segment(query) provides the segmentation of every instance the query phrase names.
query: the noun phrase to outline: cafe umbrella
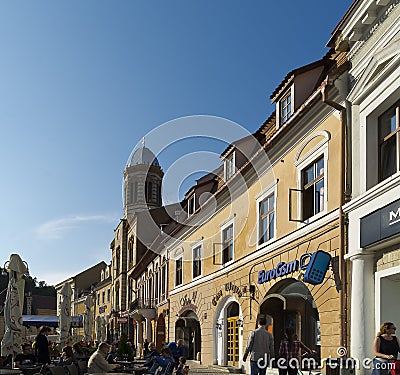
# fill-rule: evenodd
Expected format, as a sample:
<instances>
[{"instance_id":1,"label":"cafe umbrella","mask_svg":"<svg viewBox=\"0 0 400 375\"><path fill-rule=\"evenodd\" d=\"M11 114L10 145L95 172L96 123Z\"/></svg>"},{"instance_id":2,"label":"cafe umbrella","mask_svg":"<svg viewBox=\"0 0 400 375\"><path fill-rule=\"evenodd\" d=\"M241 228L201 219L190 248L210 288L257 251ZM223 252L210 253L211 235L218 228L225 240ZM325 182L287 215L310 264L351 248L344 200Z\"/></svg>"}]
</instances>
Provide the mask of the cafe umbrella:
<instances>
[{"instance_id":1,"label":"cafe umbrella","mask_svg":"<svg viewBox=\"0 0 400 375\"><path fill-rule=\"evenodd\" d=\"M83 315L83 322L85 341L89 343L92 339L93 323L93 319L91 310L92 304L92 298L89 294L86 298L84 303L85 307L85 312Z\"/></svg>"},{"instance_id":2,"label":"cafe umbrella","mask_svg":"<svg viewBox=\"0 0 400 375\"><path fill-rule=\"evenodd\" d=\"M70 284L66 283L61 290L61 294L62 298L59 307L59 312L60 314L59 319L60 337L60 341L64 346L69 340L69 334L71 323L71 302L72 290Z\"/></svg>"},{"instance_id":3,"label":"cafe umbrella","mask_svg":"<svg viewBox=\"0 0 400 375\"><path fill-rule=\"evenodd\" d=\"M9 279L4 309L5 332L1 344L1 354L4 356L12 355L14 356L20 352L20 347L22 343L23 323L22 316L24 300L24 296L25 282L24 275L28 273L26 262L23 262L18 254L12 254L9 261L6 264L5 268L9 275Z\"/></svg>"}]
</instances>

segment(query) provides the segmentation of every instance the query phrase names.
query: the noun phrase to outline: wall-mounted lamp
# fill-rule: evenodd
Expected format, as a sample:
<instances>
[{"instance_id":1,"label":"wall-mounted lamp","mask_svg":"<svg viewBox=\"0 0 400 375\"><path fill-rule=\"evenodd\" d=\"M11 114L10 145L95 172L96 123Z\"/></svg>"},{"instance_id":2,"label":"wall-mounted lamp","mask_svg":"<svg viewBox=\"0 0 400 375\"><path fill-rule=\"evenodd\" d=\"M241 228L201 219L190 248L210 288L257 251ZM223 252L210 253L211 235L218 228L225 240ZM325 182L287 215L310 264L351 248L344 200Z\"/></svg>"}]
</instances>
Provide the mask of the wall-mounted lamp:
<instances>
[{"instance_id":1,"label":"wall-mounted lamp","mask_svg":"<svg viewBox=\"0 0 400 375\"><path fill-rule=\"evenodd\" d=\"M207 318L207 313L206 311L203 315L203 319L206 320Z\"/></svg>"},{"instance_id":2,"label":"wall-mounted lamp","mask_svg":"<svg viewBox=\"0 0 400 375\"><path fill-rule=\"evenodd\" d=\"M216 328L221 331L222 329L222 323L218 322L216 324Z\"/></svg>"},{"instance_id":3,"label":"wall-mounted lamp","mask_svg":"<svg viewBox=\"0 0 400 375\"><path fill-rule=\"evenodd\" d=\"M239 327L243 327L243 320L239 318L237 321L237 326Z\"/></svg>"}]
</instances>

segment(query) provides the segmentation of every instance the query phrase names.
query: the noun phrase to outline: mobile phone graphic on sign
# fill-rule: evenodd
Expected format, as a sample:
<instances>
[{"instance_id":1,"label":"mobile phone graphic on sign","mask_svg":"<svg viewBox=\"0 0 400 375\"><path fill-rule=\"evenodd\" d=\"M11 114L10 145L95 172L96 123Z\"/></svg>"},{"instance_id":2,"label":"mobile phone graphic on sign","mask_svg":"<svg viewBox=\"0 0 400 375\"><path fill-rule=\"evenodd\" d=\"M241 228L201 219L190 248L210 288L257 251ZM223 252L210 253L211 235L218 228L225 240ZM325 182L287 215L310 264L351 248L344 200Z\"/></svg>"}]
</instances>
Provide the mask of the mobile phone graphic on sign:
<instances>
[{"instance_id":1,"label":"mobile phone graphic on sign","mask_svg":"<svg viewBox=\"0 0 400 375\"><path fill-rule=\"evenodd\" d=\"M331 255L325 251L319 250L312 254L305 273L303 280L308 283L316 285L322 283L324 279L330 263L331 259Z\"/></svg>"}]
</instances>

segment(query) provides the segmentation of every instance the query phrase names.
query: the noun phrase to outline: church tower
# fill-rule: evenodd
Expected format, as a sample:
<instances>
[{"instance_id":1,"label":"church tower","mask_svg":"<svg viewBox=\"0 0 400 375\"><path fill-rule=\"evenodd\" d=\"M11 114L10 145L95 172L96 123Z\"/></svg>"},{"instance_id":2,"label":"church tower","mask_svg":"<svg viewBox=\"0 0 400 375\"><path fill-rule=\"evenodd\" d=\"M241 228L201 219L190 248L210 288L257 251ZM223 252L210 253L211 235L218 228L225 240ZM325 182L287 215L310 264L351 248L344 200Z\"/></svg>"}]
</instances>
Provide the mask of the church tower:
<instances>
[{"instance_id":1,"label":"church tower","mask_svg":"<svg viewBox=\"0 0 400 375\"><path fill-rule=\"evenodd\" d=\"M156 157L151 150L147 148L143 146L135 150L129 159L124 172L124 217L126 218L134 213L145 210L162 206L161 188L162 184L163 172Z\"/></svg>"}]
</instances>

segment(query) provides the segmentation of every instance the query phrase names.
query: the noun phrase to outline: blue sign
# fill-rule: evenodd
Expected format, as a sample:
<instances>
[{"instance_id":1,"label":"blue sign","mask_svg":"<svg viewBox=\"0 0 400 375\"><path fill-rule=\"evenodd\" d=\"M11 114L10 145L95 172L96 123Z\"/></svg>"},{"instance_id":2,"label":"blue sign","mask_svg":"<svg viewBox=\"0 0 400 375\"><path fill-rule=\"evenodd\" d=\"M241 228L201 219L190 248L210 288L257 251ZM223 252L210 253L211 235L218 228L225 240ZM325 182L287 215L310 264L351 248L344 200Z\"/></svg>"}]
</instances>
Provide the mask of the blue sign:
<instances>
[{"instance_id":1,"label":"blue sign","mask_svg":"<svg viewBox=\"0 0 400 375\"><path fill-rule=\"evenodd\" d=\"M262 284L268 281L291 274L300 270L306 270L303 281L315 285L323 282L331 260L330 254L321 250L319 250L312 254L305 254L300 257L300 260L297 259L287 263L283 262L279 262L275 268L268 270L262 270L258 272L258 284ZM308 258L311 260L306 264L305 262Z\"/></svg>"}]
</instances>

